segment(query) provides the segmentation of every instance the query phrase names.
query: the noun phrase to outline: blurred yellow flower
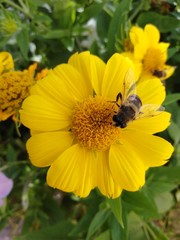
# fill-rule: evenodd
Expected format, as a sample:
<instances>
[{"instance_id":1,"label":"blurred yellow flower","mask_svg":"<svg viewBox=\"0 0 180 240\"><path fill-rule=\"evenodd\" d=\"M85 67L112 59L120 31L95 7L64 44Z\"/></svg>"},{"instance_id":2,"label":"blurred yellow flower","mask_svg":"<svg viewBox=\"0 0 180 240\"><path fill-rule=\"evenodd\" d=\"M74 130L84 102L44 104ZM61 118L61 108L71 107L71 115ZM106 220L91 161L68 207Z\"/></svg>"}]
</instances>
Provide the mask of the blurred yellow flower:
<instances>
[{"instance_id":1,"label":"blurred yellow flower","mask_svg":"<svg viewBox=\"0 0 180 240\"><path fill-rule=\"evenodd\" d=\"M143 83L137 85L136 91L144 106L148 106L148 104L157 104L153 114L149 114L148 108L144 108L143 113L144 117L140 117L134 121L130 121L125 128L116 127L113 123L113 116L117 110L117 106L114 102L118 93L123 92L124 86L124 79L132 65L131 61L127 58L119 54L114 54L105 65L102 60L88 52L84 52L72 55L67 64L63 64L59 65L49 72L47 76L35 84L31 89L31 95L24 100L20 114L21 122L30 129L32 135L26 144L30 159L35 166L40 167L45 167L50 166L47 175L47 183L54 188L60 189L66 192L72 192L81 197L87 197L91 190L97 187L102 193L108 197L114 198L118 197L123 189L130 191L136 191L144 185L145 181L145 173L148 168L165 164L167 159L171 156L173 149L170 143L159 137L152 134L165 130L169 124L170 114L166 112L162 112L158 114L157 106L161 105L165 97L165 89L161 82L156 80L141 82ZM133 79L129 78L130 83L133 83Z\"/></svg>"},{"instance_id":2,"label":"blurred yellow flower","mask_svg":"<svg viewBox=\"0 0 180 240\"><path fill-rule=\"evenodd\" d=\"M159 78L160 80L164 80L170 77L174 73L175 67L167 65L166 64L168 54L167 51L170 43L160 42L160 32L155 26L151 24L147 24L143 29L137 26L133 26L130 30L129 39L125 41L124 45L126 53L124 51L123 55L128 57L134 62L136 71L139 73L140 80L144 80L148 79Z\"/></svg>"},{"instance_id":3,"label":"blurred yellow flower","mask_svg":"<svg viewBox=\"0 0 180 240\"><path fill-rule=\"evenodd\" d=\"M0 74L2 74L2 73L10 71L14 69L14 62L12 57L10 53L8 52L0 52Z\"/></svg>"},{"instance_id":4,"label":"blurred yellow flower","mask_svg":"<svg viewBox=\"0 0 180 240\"><path fill-rule=\"evenodd\" d=\"M12 56L7 52L1 52L0 55L0 109L0 121L4 121L5 120L11 116L14 116L13 120L17 120L16 117L23 101L29 94L30 87L35 83L38 78L42 78L40 74L39 77L35 79L35 72L37 67L36 63L32 64L28 69L21 71L17 71L13 70L14 66L14 64Z\"/></svg>"}]
</instances>

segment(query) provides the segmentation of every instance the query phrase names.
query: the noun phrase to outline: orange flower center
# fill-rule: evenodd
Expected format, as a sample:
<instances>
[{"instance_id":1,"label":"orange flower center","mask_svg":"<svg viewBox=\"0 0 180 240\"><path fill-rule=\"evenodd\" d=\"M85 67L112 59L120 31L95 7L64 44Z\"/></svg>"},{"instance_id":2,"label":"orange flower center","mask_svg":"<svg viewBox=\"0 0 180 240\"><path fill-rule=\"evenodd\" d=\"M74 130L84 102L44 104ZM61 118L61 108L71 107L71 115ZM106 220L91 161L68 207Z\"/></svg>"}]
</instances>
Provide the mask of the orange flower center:
<instances>
[{"instance_id":1,"label":"orange flower center","mask_svg":"<svg viewBox=\"0 0 180 240\"><path fill-rule=\"evenodd\" d=\"M79 143L81 145L89 149L94 150L105 150L109 148L111 144L112 144L119 139L121 133L121 129L116 127L112 125L112 120L114 113L114 104L105 100L104 98L96 96L97 97L90 97L81 103L77 103L74 109L74 112L72 120L72 131L75 136L75 138Z\"/></svg>"},{"instance_id":2,"label":"orange flower center","mask_svg":"<svg viewBox=\"0 0 180 240\"><path fill-rule=\"evenodd\" d=\"M156 70L163 70L166 59L166 57L165 53L163 53L160 49L156 48L149 48L147 51L147 52L144 58L144 69L147 71L149 71L153 73Z\"/></svg>"}]
</instances>

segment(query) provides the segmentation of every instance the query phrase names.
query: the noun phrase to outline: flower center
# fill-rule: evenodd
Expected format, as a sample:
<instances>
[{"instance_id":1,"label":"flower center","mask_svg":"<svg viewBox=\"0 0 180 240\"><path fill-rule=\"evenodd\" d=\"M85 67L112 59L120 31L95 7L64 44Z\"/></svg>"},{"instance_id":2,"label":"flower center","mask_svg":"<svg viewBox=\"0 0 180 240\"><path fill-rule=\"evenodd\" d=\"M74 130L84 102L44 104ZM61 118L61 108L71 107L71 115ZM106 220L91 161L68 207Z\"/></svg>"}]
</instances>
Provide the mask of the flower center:
<instances>
[{"instance_id":1,"label":"flower center","mask_svg":"<svg viewBox=\"0 0 180 240\"><path fill-rule=\"evenodd\" d=\"M13 113L15 111L20 108L22 102L29 94L29 89L32 84L33 84L33 80L32 76L27 73L29 72L13 71L11 72L7 72L1 75L0 76L0 111L1 111L7 114Z\"/></svg>"},{"instance_id":2,"label":"flower center","mask_svg":"<svg viewBox=\"0 0 180 240\"><path fill-rule=\"evenodd\" d=\"M105 150L109 148L111 144L112 144L119 139L121 133L121 129L116 127L112 125L112 120L114 113L115 104L112 104L112 102L109 102L102 97L97 96L95 97L89 97L84 101L75 105L74 112L72 120L72 131L75 136L75 138L79 143L81 145L89 149L94 150Z\"/></svg>"},{"instance_id":3,"label":"flower center","mask_svg":"<svg viewBox=\"0 0 180 240\"><path fill-rule=\"evenodd\" d=\"M156 70L163 70L165 61L166 61L166 54L161 51L160 49L156 48L149 48L147 51L147 52L144 58L144 69L147 71L151 71L152 73Z\"/></svg>"}]
</instances>

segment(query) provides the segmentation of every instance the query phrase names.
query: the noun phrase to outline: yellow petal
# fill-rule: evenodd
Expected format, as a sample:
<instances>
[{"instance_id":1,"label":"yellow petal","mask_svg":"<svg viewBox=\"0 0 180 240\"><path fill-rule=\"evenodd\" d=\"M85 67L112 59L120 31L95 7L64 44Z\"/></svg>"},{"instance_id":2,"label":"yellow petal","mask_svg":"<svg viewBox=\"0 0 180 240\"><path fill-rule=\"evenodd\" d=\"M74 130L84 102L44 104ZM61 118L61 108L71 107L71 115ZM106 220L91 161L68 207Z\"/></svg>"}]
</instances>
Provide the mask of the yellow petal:
<instances>
[{"instance_id":1,"label":"yellow petal","mask_svg":"<svg viewBox=\"0 0 180 240\"><path fill-rule=\"evenodd\" d=\"M137 85L137 95L140 97L143 104L154 104L161 105L165 98L166 93L165 92L165 88L159 79L155 78L157 79L153 79L141 82L138 84Z\"/></svg>"},{"instance_id":2,"label":"yellow petal","mask_svg":"<svg viewBox=\"0 0 180 240\"><path fill-rule=\"evenodd\" d=\"M96 95L102 96L102 84L105 70L105 66L106 66L104 62L99 58L95 56L91 55L91 63L92 79L91 79L94 91L95 91Z\"/></svg>"},{"instance_id":3,"label":"yellow petal","mask_svg":"<svg viewBox=\"0 0 180 240\"><path fill-rule=\"evenodd\" d=\"M25 99L23 103L22 108L20 111L20 118L22 123L29 128L36 131L54 131L68 127L70 124L70 119L72 115L72 113L69 109L62 106L57 106L41 96L36 95L32 95Z\"/></svg>"},{"instance_id":4,"label":"yellow petal","mask_svg":"<svg viewBox=\"0 0 180 240\"><path fill-rule=\"evenodd\" d=\"M54 72L53 70L49 70L48 76L45 77L45 78L38 81L37 82L31 89L30 91L31 95L39 95L51 102L55 105L62 106L62 105L71 109L75 102L75 100L73 100L71 95L67 94L67 92L65 86L64 86L62 81L57 76ZM62 90L63 88L63 92Z\"/></svg>"},{"instance_id":5,"label":"yellow petal","mask_svg":"<svg viewBox=\"0 0 180 240\"><path fill-rule=\"evenodd\" d=\"M14 62L12 57L10 53L8 52L0 52L0 74L4 73L2 72L12 71L14 68Z\"/></svg>"},{"instance_id":6,"label":"yellow petal","mask_svg":"<svg viewBox=\"0 0 180 240\"><path fill-rule=\"evenodd\" d=\"M123 83L127 72L128 72L128 70L133 68L132 62L127 58L121 55L116 53L111 57L107 63L105 70L105 72L102 84L102 96L109 99L113 101L116 100L116 97L119 92L122 92L123 87Z\"/></svg>"},{"instance_id":7,"label":"yellow petal","mask_svg":"<svg viewBox=\"0 0 180 240\"><path fill-rule=\"evenodd\" d=\"M159 41L160 39L160 33L158 29L153 25L151 24L147 24L144 29L144 31L147 35L147 39L149 40L149 47L156 45Z\"/></svg>"},{"instance_id":8,"label":"yellow petal","mask_svg":"<svg viewBox=\"0 0 180 240\"><path fill-rule=\"evenodd\" d=\"M116 144L111 146L109 156L109 163L111 172L114 179L117 184L121 186L121 188L130 191L134 191L138 190L144 185L145 179L145 168L143 163L143 159L140 158L140 157L132 148L131 144L128 143L123 141L123 144Z\"/></svg>"},{"instance_id":9,"label":"yellow petal","mask_svg":"<svg viewBox=\"0 0 180 240\"><path fill-rule=\"evenodd\" d=\"M131 131L131 130L138 131L152 134L163 131L164 130L168 127L170 123L170 119L171 115L167 112L162 112L161 114L151 117L152 116L145 118L141 118L133 121L129 123L126 129L124 130Z\"/></svg>"},{"instance_id":10,"label":"yellow petal","mask_svg":"<svg viewBox=\"0 0 180 240\"><path fill-rule=\"evenodd\" d=\"M83 85L85 85L85 89L86 88L92 92L92 80L94 76L94 73L91 68L92 68L92 61L91 56L89 51L87 51L80 53L76 53L71 56L68 61L68 64L72 65L81 75L83 80L83 82L77 82L78 86L79 87L83 89ZM82 86L80 85L83 84ZM72 79L72 76L71 77Z\"/></svg>"},{"instance_id":11,"label":"yellow petal","mask_svg":"<svg viewBox=\"0 0 180 240\"><path fill-rule=\"evenodd\" d=\"M86 98L93 93L92 88L93 87L89 88L87 84L86 86L86 81L78 70L72 66L67 64L62 64L60 65L59 65L49 72L47 76L36 84L32 89L31 87L31 94L35 94L43 96L47 99L52 102L52 101L56 104L60 105L64 105L72 110L76 101L81 101L85 98Z\"/></svg>"},{"instance_id":12,"label":"yellow petal","mask_svg":"<svg viewBox=\"0 0 180 240\"><path fill-rule=\"evenodd\" d=\"M124 55L123 56L127 57L131 60L133 64L132 69L133 70L136 81L138 80L140 76L143 69L143 67L142 62L134 58L134 54L131 52L124 52L120 54Z\"/></svg>"},{"instance_id":13,"label":"yellow petal","mask_svg":"<svg viewBox=\"0 0 180 240\"><path fill-rule=\"evenodd\" d=\"M97 185L102 194L106 196L111 198L115 198L119 197L122 191L122 190L118 184L114 182L114 180L112 177L112 175L109 166L109 156L108 151L104 151L99 154L99 158L97 164Z\"/></svg>"},{"instance_id":14,"label":"yellow petal","mask_svg":"<svg viewBox=\"0 0 180 240\"><path fill-rule=\"evenodd\" d=\"M168 48L170 44L169 43L161 42L157 45L157 50L158 48L161 55L161 57L162 61L161 59L162 64L166 64L165 63L167 60L168 52Z\"/></svg>"},{"instance_id":15,"label":"yellow petal","mask_svg":"<svg viewBox=\"0 0 180 240\"><path fill-rule=\"evenodd\" d=\"M83 62L82 60L80 67L81 65L81 71L77 68L74 67L69 64L62 64L54 68L54 72L60 80L62 83L64 87L63 88L63 92L65 89L66 96L70 95L71 97L77 101L82 101L83 99L88 97L88 96L93 94L93 91L91 82L88 81L89 75L84 75ZM84 62L86 62L87 58L83 58Z\"/></svg>"},{"instance_id":16,"label":"yellow petal","mask_svg":"<svg viewBox=\"0 0 180 240\"><path fill-rule=\"evenodd\" d=\"M144 32L142 28L135 26L133 26L130 30L130 35L129 33L131 41L134 47L134 58L138 60L142 60L144 57L146 53L148 46L148 41L147 36Z\"/></svg>"},{"instance_id":17,"label":"yellow petal","mask_svg":"<svg viewBox=\"0 0 180 240\"><path fill-rule=\"evenodd\" d=\"M60 132L47 132L33 135L27 142L27 150L29 154L29 157L33 165L40 167L45 167L51 165L60 155L60 154L72 145L73 137L71 133L69 132L62 131Z\"/></svg>"},{"instance_id":18,"label":"yellow petal","mask_svg":"<svg viewBox=\"0 0 180 240\"><path fill-rule=\"evenodd\" d=\"M164 68L166 75L162 80L165 80L172 76L176 68L177 67L166 65L165 64Z\"/></svg>"},{"instance_id":19,"label":"yellow petal","mask_svg":"<svg viewBox=\"0 0 180 240\"><path fill-rule=\"evenodd\" d=\"M130 35L130 39L133 45L137 45L137 44L141 43L142 39L144 38L144 34L143 29L137 26L133 26L130 30L129 37Z\"/></svg>"},{"instance_id":20,"label":"yellow petal","mask_svg":"<svg viewBox=\"0 0 180 240\"><path fill-rule=\"evenodd\" d=\"M143 132L138 132L124 131L122 135L123 139L124 139L123 144L129 145L129 151L133 151L141 158L146 169L150 167L152 167L164 165L171 156L174 149L173 148L171 144L162 138L148 134L142 133Z\"/></svg>"},{"instance_id":21,"label":"yellow petal","mask_svg":"<svg viewBox=\"0 0 180 240\"><path fill-rule=\"evenodd\" d=\"M96 168L94 168L94 162L96 162L96 155L91 151L85 149L85 148L81 147L77 144L71 147L64 152L62 154L51 166L48 171L47 176L47 182L51 187L60 189L66 192L73 192L77 195L81 197L86 197L95 186L96 182ZM95 174L94 172L95 169Z\"/></svg>"}]
</instances>

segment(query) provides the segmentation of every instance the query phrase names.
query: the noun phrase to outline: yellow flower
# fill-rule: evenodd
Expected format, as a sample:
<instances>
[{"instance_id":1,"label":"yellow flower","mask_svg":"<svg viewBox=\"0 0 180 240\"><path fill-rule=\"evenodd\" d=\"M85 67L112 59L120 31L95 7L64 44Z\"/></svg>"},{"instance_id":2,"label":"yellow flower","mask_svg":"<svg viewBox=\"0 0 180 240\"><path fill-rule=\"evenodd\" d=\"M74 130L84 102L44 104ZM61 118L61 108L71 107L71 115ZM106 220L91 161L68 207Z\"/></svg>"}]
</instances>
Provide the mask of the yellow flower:
<instances>
[{"instance_id":1,"label":"yellow flower","mask_svg":"<svg viewBox=\"0 0 180 240\"><path fill-rule=\"evenodd\" d=\"M6 52L1 52L0 55L0 121L4 121L5 120L11 116L13 116L13 120L17 121L16 116L17 115L23 101L29 94L30 89L32 85L36 82L36 80L40 79L46 75L47 74L47 70L43 70L42 73L40 71L39 75L35 76L35 72L37 67L37 63L35 63L29 66L29 68L23 71L17 71L13 70L14 68L14 62L12 57L10 53Z\"/></svg>"},{"instance_id":2,"label":"yellow flower","mask_svg":"<svg viewBox=\"0 0 180 240\"><path fill-rule=\"evenodd\" d=\"M129 35L130 39L125 41L125 48L126 52L123 53L123 55L129 57L134 63L139 75L141 80L159 78L160 80L164 80L170 77L174 73L175 67L167 65L166 64L168 54L167 54L169 43L160 42L160 32L155 26L151 24L147 24L143 29L137 26L133 26L130 31Z\"/></svg>"},{"instance_id":3,"label":"yellow flower","mask_svg":"<svg viewBox=\"0 0 180 240\"><path fill-rule=\"evenodd\" d=\"M4 73L5 72L10 71L14 69L14 62L12 57L10 53L6 52L0 52L0 74Z\"/></svg>"},{"instance_id":4,"label":"yellow flower","mask_svg":"<svg viewBox=\"0 0 180 240\"><path fill-rule=\"evenodd\" d=\"M159 113L155 109L150 112L154 114L148 114L148 104L154 104L161 105L165 97L165 90L160 81L153 80L143 82L136 87L137 94L145 107L141 115L146 116L133 121L129 122L125 128L116 127L113 123L113 116L118 109L115 101L118 93L123 92L124 86L124 79L132 65L129 59L117 53L112 56L106 65L102 60L88 52L83 52L72 55L67 64L63 64L59 65L49 72L45 78L39 81L31 89L31 95L24 100L20 114L21 122L31 130L32 135L27 144L27 149L31 160L34 165L38 167L45 167L50 166L47 175L47 183L54 188L60 189L66 192L72 192L81 197L86 197L92 189L97 188L105 195L112 198L118 197L123 189L130 191L136 191L144 185L145 181L145 173L148 168L165 164L167 159L171 156L173 149L170 143L159 137L152 134L162 131L169 125L170 114L166 112ZM129 82L134 82L130 77Z\"/></svg>"}]
</instances>

